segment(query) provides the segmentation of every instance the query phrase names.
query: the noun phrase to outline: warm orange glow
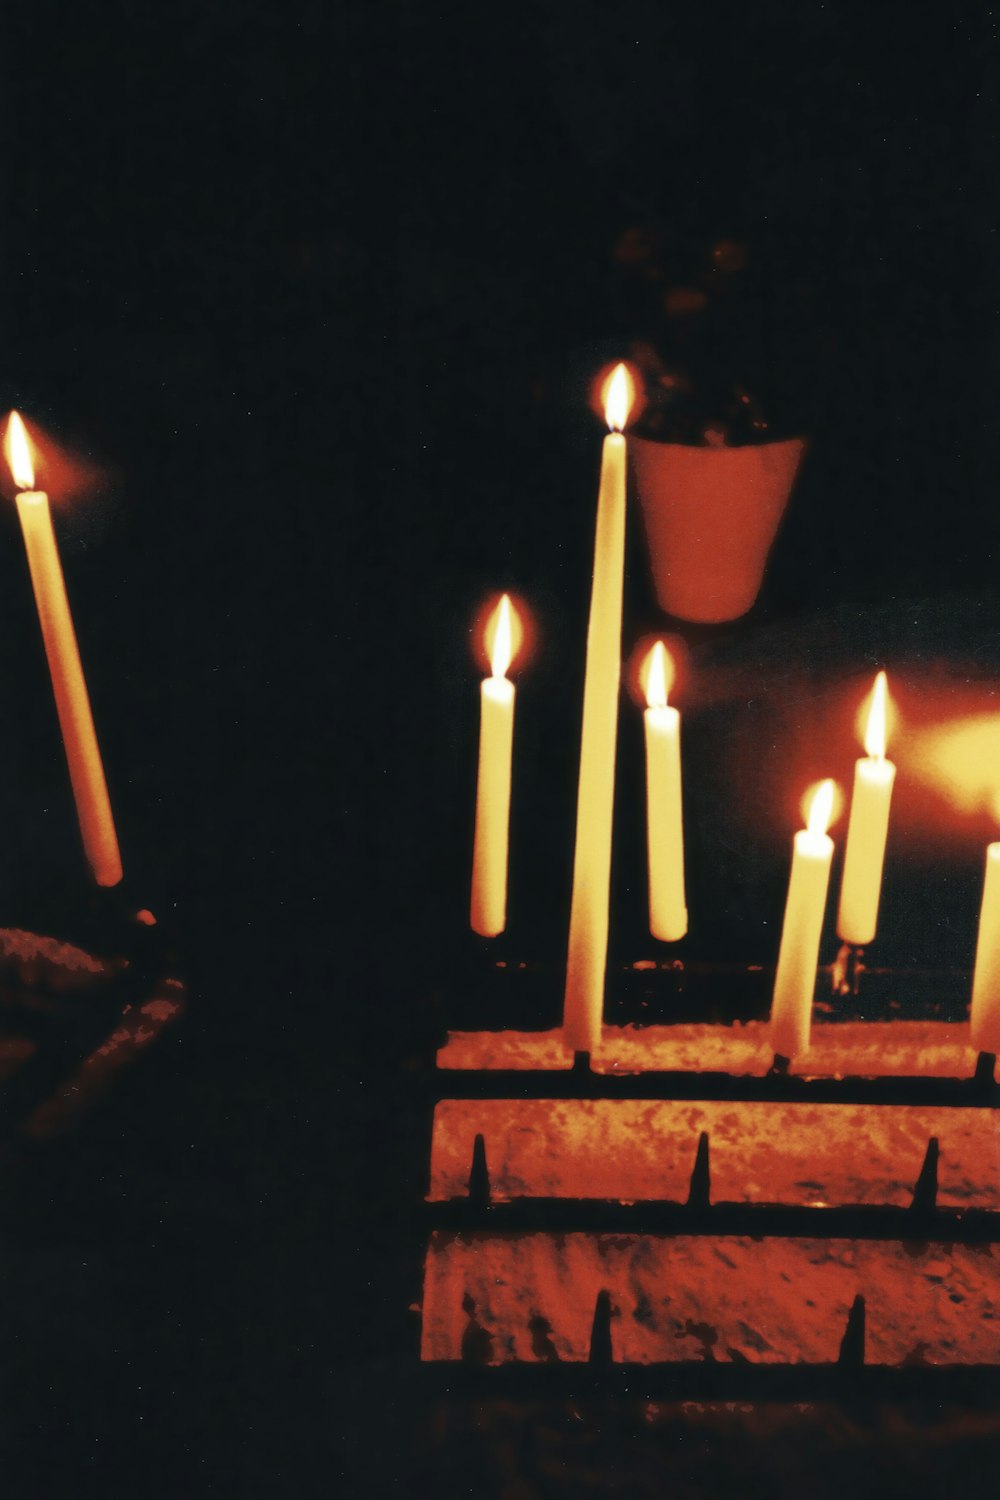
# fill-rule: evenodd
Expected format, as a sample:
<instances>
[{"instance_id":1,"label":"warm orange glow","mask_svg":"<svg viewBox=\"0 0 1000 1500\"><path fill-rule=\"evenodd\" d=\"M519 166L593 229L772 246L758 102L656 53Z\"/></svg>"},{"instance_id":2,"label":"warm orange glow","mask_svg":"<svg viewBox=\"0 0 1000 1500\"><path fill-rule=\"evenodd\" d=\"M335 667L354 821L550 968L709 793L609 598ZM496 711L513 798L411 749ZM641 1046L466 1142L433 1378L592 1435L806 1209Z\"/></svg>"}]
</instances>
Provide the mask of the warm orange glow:
<instances>
[{"instance_id":1,"label":"warm orange glow","mask_svg":"<svg viewBox=\"0 0 1000 1500\"><path fill-rule=\"evenodd\" d=\"M16 410L11 412L8 420L4 443L5 456L16 484L21 491L32 491L35 483L34 471L29 440L22 419Z\"/></svg>"},{"instance_id":2,"label":"warm orange glow","mask_svg":"<svg viewBox=\"0 0 1000 1500\"><path fill-rule=\"evenodd\" d=\"M887 693L887 680L885 671L880 671L876 677L872 693L864 739L865 750L868 756L880 760L885 757L886 747Z\"/></svg>"},{"instance_id":3,"label":"warm orange glow","mask_svg":"<svg viewBox=\"0 0 1000 1500\"><path fill-rule=\"evenodd\" d=\"M606 422L612 431L622 431L626 424L634 402L635 392L634 383L627 366L623 363L618 363L603 387L602 397Z\"/></svg>"},{"instance_id":4,"label":"warm orange glow","mask_svg":"<svg viewBox=\"0 0 1000 1500\"><path fill-rule=\"evenodd\" d=\"M806 825L809 832L815 835L825 835L839 811L837 804L839 800L839 789L835 781L826 778L807 794L808 802L806 813Z\"/></svg>"},{"instance_id":5,"label":"warm orange glow","mask_svg":"<svg viewBox=\"0 0 1000 1500\"><path fill-rule=\"evenodd\" d=\"M644 688L647 706L651 708L661 708L666 706L669 692L674 680L673 662L662 640L657 640L646 658L643 666Z\"/></svg>"},{"instance_id":6,"label":"warm orange glow","mask_svg":"<svg viewBox=\"0 0 1000 1500\"><path fill-rule=\"evenodd\" d=\"M986 812L993 816L1000 808L1000 715L994 712L967 716L923 732L915 737L910 758L913 772L940 792L957 811L966 814Z\"/></svg>"},{"instance_id":7,"label":"warm orange glow","mask_svg":"<svg viewBox=\"0 0 1000 1500\"><path fill-rule=\"evenodd\" d=\"M487 625L487 648L490 661L491 672L494 677L505 677L513 656L513 634L512 607L510 596L505 593L501 598Z\"/></svg>"}]
</instances>

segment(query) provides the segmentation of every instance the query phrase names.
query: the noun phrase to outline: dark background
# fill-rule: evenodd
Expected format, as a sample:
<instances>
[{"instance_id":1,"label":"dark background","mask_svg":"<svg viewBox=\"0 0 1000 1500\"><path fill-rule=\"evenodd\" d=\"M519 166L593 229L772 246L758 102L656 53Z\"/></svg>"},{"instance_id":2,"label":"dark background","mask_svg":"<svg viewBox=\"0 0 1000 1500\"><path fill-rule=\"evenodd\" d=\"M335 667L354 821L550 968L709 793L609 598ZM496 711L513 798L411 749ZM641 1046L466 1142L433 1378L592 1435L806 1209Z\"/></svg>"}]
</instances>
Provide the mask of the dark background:
<instances>
[{"instance_id":1,"label":"dark background","mask_svg":"<svg viewBox=\"0 0 1000 1500\"><path fill-rule=\"evenodd\" d=\"M125 1484L153 1473L218 1494L289 1494L313 1478L358 1496L378 1489L365 1464L400 1418L383 1371L414 1339L411 1195L421 1179L400 1068L433 1038L432 996L473 984L492 956L464 934L478 672L467 631L486 592L512 586L533 604L539 644L520 688L509 933L496 952L558 963L568 909L574 769L600 426L586 404L594 370L642 338L683 336L662 310L670 286L707 286L716 367L750 382L778 431L808 431L812 450L754 616L734 629L687 634L703 666L770 683L732 771L733 697L690 718L701 782L689 952L768 961L793 817L759 768L788 707L887 659L992 663L997 654L996 15L992 6L533 4L497 13L456 6L233 3L79 7L39 0L5 15L0 406L17 405L100 475L57 521L130 881L174 921L195 999L182 1031L12 1202L5 1250L20 1312L7 1351L4 1433L12 1472L35 1494L53 1460L89 1494L109 1461ZM9 705L0 753L1 894L38 924L83 881L73 815L12 507L0 521L0 659ZM948 920L892 921L927 884L928 859L905 864L883 926L888 960L969 962L981 836L948 874ZM630 958L643 946L638 719L623 726L614 952ZM657 621L637 541L630 552L626 642ZM713 250L733 243L747 263L717 296ZM628 251L646 233L656 244L651 281ZM765 827L742 815L764 798Z\"/></svg>"}]
</instances>

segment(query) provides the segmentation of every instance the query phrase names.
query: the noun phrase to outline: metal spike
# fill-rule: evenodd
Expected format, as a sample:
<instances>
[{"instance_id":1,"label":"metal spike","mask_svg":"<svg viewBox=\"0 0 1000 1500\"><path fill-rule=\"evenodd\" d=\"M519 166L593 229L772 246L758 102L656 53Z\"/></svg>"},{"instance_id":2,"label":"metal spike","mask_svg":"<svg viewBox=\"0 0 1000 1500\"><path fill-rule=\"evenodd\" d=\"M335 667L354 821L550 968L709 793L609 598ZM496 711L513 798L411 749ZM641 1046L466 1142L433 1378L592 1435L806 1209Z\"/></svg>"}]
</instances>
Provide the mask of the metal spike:
<instances>
[{"instance_id":1,"label":"metal spike","mask_svg":"<svg viewBox=\"0 0 1000 1500\"><path fill-rule=\"evenodd\" d=\"M477 1207L487 1207L491 1201L491 1185L486 1155L485 1138L482 1133L476 1133L474 1143L471 1168L468 1183L468 1194L469 1202Z\"/></svg>"},{"instance_id":2,"label":"metal spike","mask_svg":"<svg viewBox=\"0 0 1000 1500\"><path fill-rule=\"evenodd\" d=\"M589 1051L582 1050L574 1052L574 1057L572 1071L577 1074L590 1074L590 1064L591 1060Z\"/></svg>"},{"instance_id":3,"label":"metal spike","mask_svg":"<svg viewBox=\"0 0 1000 1500\"><path fill-rule=\"evenodd\" d=\"M929 1138L923 1163L914 1187L911 1208L917 1211L929 1212L935 1209L937 1200L938 1182L939 1142L935 1135Z\"/></svg>"},{"instance_id":4,"label":"metal spike","mask_svg":"<svg viewBox=\"0 0 1000 1500\"><path fill-rule=\"evenodd\" d=\"M695 1160L691 1176L687 1206L693 1209L709 1209L711 1200L711 1188L708 1132L704 1131L700 1133Z\"/></svg>"},{"instance_id":5,"label":"metal spike","mask_svg":"<svg viewBox=\"0 0 1000 1500\"><path fill-rule=\"evenodd\" d=\"M988 1052L979 1052L977 1059L974 1077L975 1085L985 1091L992 1091L995 1086L995 1076L996 1054Z\"/></svg>"},{"instance_id":6,"label":"metal spike","mask_svg":"<svg viewBox=\"0 0 1000 1500\"><path fill-rule=\"evenodd\" d=\"M855 1298L850 1310L838 1357L838 1364L842 1366L863 1367L865 1359L866 1302L864 1296L859 1294Z\"/></svg>"},{"instance_id":7,"label":"metal spike","mask_svg":"<svg viewBox=\"0 0 1000 1500\"><path fill-rule=\"evenodd\" d=\"M610 1293L606 1290L601 1290L597 1296L592 1327L589 1355L589 1363L603 1368L609 1367L613 1362L611 1331L611 1304Z\"/></svg>"}]
</instances>

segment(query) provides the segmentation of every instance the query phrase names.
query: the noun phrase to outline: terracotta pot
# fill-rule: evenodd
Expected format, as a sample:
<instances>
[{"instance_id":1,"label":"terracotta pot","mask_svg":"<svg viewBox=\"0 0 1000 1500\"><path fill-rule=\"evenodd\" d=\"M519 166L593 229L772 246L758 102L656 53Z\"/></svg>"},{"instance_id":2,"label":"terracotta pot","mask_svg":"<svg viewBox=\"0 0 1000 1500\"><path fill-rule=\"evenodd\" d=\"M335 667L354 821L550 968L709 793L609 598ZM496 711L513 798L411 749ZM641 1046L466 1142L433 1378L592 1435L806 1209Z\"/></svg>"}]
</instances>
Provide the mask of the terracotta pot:
<instances>
[{"instance_id":1,"label":"terracotta pot","mask_svg":"<svg viewBox=\"0 0 1000 1500\"><path fill-rule=\"evenodd\" d=\"M629 446L643 517L655 589L661 609L683 620L719 623L737 618L751 609L759 591L767 560L806 446L802 437L759 445L715 449L656 442L631 435Z\"/></svg>"}]
</instances>

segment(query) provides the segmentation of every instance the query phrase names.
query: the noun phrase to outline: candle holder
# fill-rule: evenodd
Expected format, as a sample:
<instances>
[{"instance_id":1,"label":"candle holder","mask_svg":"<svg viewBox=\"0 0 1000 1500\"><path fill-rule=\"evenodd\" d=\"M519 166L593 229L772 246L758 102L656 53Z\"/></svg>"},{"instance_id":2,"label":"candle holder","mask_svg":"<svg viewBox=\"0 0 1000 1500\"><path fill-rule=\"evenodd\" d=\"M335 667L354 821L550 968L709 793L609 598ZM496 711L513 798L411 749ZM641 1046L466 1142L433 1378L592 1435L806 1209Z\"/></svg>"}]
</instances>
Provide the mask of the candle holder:
<instances>
[{"instance_id":1,"label":"candle holder","mask_svg":"<svg viewBox=\"0 0 1000 1500\"><path fill-rule=\"evenodd\" d=\"M773 1058L762 1019L605 1027L601 1053L567 1052L558 1033L451 1032L420 1084L432 1124L426 1144L432 1172L423 1212L425 1247L421 1360L429 1380L494 1394L609 1392L734 1400L913 1397L971 1403L1000 1394L1000 1335L991 1332L1000 1302L1000 1193L995 1174L995 1111L1000 1103L991 1057L977 1057L960 1034L960 977L860 970L846 993L823 973L815 1047L803 1063ZM691 1004L684 980L715 987L718 1011L746 1012L752 967L672 966L612 970L610 990L626 977L648 1013ZM912 991L918 1019L894 1019ZM530 983L540 970L509 970Z\"/></svg>"},{"instance_id":2,"label":"candle holder","mask_svg":"<svg viewBox=\"0 0 1000 1500\"><path fill-rule=\"evenodd\" d=\"M4 1079L0 1137L8 1155L66 1134L95 1103L116 1078L181 1017L186 1005L186 988L179 976L173 941L148 909L136 906L125 889L95 891L75 906L73 920L51 924L66 936L58 940L17 927L0 928L0 1058Z\"/></svg>"},{"instance_id":3,"label":"candle holder","mask_svg":"<svg viewBox=\"0 0 1000 1500\"><path fill-rule=\"evenodd\" d=\"M865 969L863 948L845 942L841 945L836 958L830 969L831 988L834 994L840 996L859 996L861 977Z\"/></svg>"}]
</instances>

